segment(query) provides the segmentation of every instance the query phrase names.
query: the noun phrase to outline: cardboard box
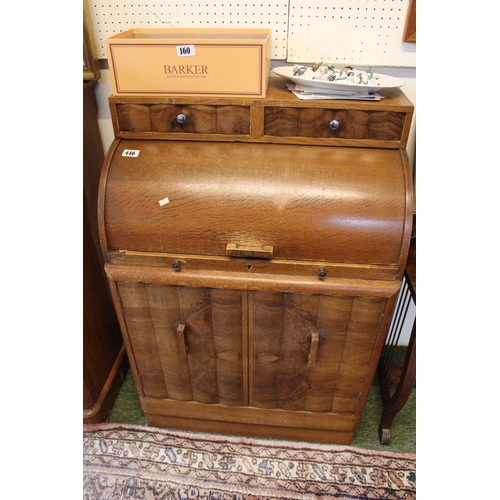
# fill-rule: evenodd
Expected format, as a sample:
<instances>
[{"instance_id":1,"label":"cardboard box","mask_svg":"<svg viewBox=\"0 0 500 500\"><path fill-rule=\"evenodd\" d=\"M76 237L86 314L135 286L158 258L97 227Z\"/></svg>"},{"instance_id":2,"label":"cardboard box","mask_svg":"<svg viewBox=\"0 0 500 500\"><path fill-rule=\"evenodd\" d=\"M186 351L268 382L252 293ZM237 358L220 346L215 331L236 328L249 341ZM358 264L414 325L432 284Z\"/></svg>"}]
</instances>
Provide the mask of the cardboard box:
<instances>
[{"instance_id":1,"label":"cardboard box","mask_svg":"<svg viewBox=\"0 0 500 500\"><path fill-rule=\"evenodd\" d=\"M236 96L262 98L266 97L270 67L270 47L271 31L267 29L199 29L195 28L149 29L138 28L125 31L106 39L106 47L113 91L114 95L145 96L211 96L231 97Z\"/></svg>"}]
</instances>

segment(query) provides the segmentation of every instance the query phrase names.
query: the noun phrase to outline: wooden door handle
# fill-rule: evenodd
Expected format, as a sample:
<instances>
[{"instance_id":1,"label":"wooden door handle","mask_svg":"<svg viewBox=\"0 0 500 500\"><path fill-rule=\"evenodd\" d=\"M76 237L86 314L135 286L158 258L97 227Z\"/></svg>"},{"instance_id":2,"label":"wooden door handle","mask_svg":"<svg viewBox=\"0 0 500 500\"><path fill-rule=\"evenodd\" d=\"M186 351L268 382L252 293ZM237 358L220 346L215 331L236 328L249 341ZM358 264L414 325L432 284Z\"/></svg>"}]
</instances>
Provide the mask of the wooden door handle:
<instances>
[{"instance_id":1,"label":"wooden door handle","mask_svg":"<svg viewBox=\"0 0 500 500\"><path fill-rule=\"evenodd\" d=\"M319 333L314 331L311 335L311 340L310 353L308 357L308 366L310 367L314 366L314 365L316 361L317 353L319 342Z\"/></svg>"},{"instance_id":2,"label":"wooden door handle","mask_svg":"<svg viewBox=\"0 0 500 500\"><path fill-rule=\"evenodd\" d=\"M179 353L181 359L185 359L187 356L187 348L185 339L186 327L184 324L179 324L176 330L178 343Z\"/></svg>"},{"instance_id":3,"label":"wooden door handle","mask_svg":"<svg viewBox=\"0 0 500 500\"><path fill-rule=\"evenodd\" d=\"M273 246L252 246L237 244L227 244L226 249L226 255L236 257L264 258L273 258Z\"/></svg>"}]
</instances>

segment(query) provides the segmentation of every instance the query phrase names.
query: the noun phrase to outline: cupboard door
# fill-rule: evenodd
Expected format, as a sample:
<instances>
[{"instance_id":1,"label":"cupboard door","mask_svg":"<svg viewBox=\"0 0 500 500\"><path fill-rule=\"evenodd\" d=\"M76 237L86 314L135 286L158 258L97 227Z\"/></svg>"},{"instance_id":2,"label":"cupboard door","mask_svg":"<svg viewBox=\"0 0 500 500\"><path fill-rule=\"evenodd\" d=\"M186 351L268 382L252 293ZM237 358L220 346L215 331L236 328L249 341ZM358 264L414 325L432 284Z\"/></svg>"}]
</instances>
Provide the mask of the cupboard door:
<instances>
[{"instance_id":1,"label":"cupboard door","mask_svg":"<svg viewBox=\"0 0 500 500\"><path fill-rule=\"evenodd\" d=\"M251 292L249 299L249 346L250 358L249 391L250 405L261 408L276 408L288 410L319 412L355 412L370 362L372 352L377 336L380 319L385 307L386 299L277 293Z\"/></svg>"},{"instance_id":2,"label":"cupboard door","mask_svg":"<svg viewBox=\"0 0 500 500\"><path fill-rule=\"evenodd\" d=\"M376 298L257 292L133 283L118 283L117 287L123 310L130 344L144 395L148 397L234 406L253 406L258 408L316 412L354 413L363 389L386 300Z\"/></svg>"},{"instance_id":3,"label":"cupboard door","mask_svg":"<svg viewBox=\"0 0 500 500\"><path fill-rule=\"evenodd\" d=\"M128 335L144 394L149 397L230 405L246 405L246 378L244 374L245 358L243 338L242 312L243 292L239 291L181 287L151 284L129 283L116 283L124 314Z\"/></svg>"}]
</instances>

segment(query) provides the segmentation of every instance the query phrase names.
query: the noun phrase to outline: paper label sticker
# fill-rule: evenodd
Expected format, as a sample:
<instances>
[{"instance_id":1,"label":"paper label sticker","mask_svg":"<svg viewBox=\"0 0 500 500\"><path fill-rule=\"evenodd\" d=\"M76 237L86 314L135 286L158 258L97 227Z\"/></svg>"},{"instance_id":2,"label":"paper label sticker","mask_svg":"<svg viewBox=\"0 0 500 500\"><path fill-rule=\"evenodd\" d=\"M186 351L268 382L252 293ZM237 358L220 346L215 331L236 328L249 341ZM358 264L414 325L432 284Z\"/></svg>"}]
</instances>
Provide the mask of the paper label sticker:
<instances>
[{"instance_id":1,"label":"paper label sticker","mask_svg":"<svg viewBox=\"0 0 500 500\"><path fill-rule=\"evenodd\" d=\"M122 156L132 157L136 157L139 155L140 151L141 150L133 150L125 149L122 154Z\"/></svg>"},{"instance_id":2,"label":"paper label sticker","mask_svg":"<svg viewBox=\"0 0 500 500\"><path fill-rule=\"evenodd\" d=\"M162 206L169 203L169 201L168 197L165 198L159 201L160 206Z\"/></svg>"},{"instance_id":3,"label":"paper label sticker","mask_svg":"<svg viewBox=\"0 0 500 500\"><path fill-rule=\"evenodd\" d=\"M193 45L184 45L180 46L176 46L177 55L181 57L184 57L195 56L195 46Z\"/></svg>"}]
</instances>

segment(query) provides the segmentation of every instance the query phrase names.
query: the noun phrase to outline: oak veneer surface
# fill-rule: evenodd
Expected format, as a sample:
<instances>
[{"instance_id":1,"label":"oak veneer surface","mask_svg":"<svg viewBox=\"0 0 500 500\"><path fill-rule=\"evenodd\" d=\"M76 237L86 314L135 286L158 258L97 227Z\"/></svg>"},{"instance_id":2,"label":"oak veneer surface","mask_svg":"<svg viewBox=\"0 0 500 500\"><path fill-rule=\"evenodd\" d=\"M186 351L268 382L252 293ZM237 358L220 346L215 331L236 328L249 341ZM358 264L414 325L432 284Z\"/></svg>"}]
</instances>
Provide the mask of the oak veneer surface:
<instances>
[{"instance_id":1,"label":"oak veneer surface","mask_svg":"<svg viewBox=\"0 0 500 500\"><path fill-rule=\"evenodd\" d=\"M397 264L400 256L406 216L406 181L400 152L396 150L362 150L308 146L161 141L143 141L123 140L117 147L107 175L105 218L108 249L112 250L211 255L226 255L227 244L273 246L273 257L279 259L327 260L332 262L375 264ZM129 158L121 154L128 149L141 151L137 158ZM170 203L159 205L167 196Z\"/></svg>"},{"instance_id":2,"label":"oak veneer surface","mask_svg":"<svg viewBox=\"0 0 500 500\"><path fill-rule=\"evenodd\" d=\"M145 417L150 424L213 432L240 432L250 435L349 443L363 410L391 318L408 252L413 206L410 166L405 148L414 107L399 90L387 92L383 102L302 102L284 88L284 79L272 79L267 99L217 98L109 98L115 138L104 163L99 189L99 227L106 272ZM337 130L328 125L333 119L342 122ZM126 149L138 152L132 156L125 154Z\"/></svg>"}]
</instances>

